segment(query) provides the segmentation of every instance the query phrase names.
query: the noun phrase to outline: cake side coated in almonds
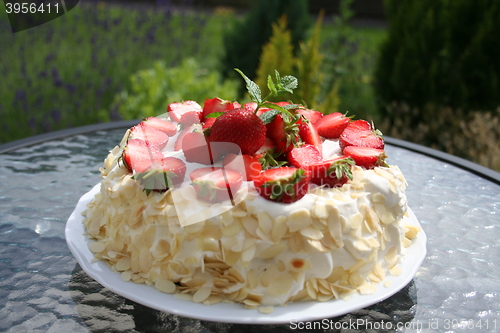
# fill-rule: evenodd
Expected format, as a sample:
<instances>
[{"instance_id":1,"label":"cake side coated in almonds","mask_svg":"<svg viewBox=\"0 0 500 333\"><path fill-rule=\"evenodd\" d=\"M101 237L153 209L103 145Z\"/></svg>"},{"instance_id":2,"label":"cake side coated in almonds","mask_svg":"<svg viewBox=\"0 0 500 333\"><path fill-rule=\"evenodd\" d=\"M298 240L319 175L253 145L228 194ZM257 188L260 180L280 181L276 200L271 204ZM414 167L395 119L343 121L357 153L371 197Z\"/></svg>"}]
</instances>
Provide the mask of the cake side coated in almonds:
<instances>
[{"instance_id":1,"label":"cake side coated in almonds","mask_svg":"<svg viewBox=\"0 0 500 333\"><path fill-rule=\"evenodd\" d=\"M156 118L176 126L178 132L163 136L142 126L128 130L121 143L110 152L101 169L100 191L84 212L84 223L88 236L96 240L89 245L97 259L104 260L126 280L155 286L159 290L194 302L212 304L223 301L235 301L250 308L307 300L324 301L339 298L347 298L354 293L369 294L374 292L389 275L398 275L400 263L418 229L403 224L407 209L405 191L406 183L398 167L387 165L379 134L364 123L342 120L345 116L324 116L306 108L288 103L250 103L243 106L218 99L206 100L203 108L189 102L170 106L168 116ZM245 154L236 153L241 163L236 168L225 162L228 155L233 153L234 145L220 145L226 139L214 140L210 133L225 113L234 114L240 119L250 118L262 128L252 115L263 120L265 135L257 148L245 148ZM195 146L190 142L179 142L191 137L199 141L199 136L190 133L202 133L207 144ZM356 139L371 133L375 137L373 147L362 147L364 142ZM207 168L212 168L213 172L197 177L186 177ZM152 142L138 138L138 129L143 137L153 138L160 145L150 148ZM219 173L226 175L222 186L213 184ZM240 148L244 139L226 140ZM146 146L150 159L141 155L141 146ZM144 140L147 144L130 145L131 140ZM343 130L334 131L338 123L346 123ZM260 170L255 171L253 160L259 160ZM212 121L206 116L214 113L219 117ZM195 155L181 148L197 149ZM177 160L173 164L163 162L168 158ZM230 194L225 198L218 196L224 191ZM234 170L243 177L227 177L234 174ZM212 112L214 103L219 111Z\"/></svg>"}]
</instances>

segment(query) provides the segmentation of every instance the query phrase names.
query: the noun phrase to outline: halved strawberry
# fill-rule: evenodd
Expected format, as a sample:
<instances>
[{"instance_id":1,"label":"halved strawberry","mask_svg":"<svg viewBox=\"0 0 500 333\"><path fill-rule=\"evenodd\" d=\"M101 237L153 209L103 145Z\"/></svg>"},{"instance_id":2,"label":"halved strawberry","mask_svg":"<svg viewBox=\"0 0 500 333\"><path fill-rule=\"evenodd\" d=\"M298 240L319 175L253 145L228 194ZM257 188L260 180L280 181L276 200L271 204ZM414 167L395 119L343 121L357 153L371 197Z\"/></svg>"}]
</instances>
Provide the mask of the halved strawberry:
<instances>
[{"instance_id":1,"label":"halved strawberry","mask_svg":"<svg viewBox=\"0 0 500 333\"><path fill-rule=\"evenodd\" d=\"M351 118L347 117L343 114L338 112L336 112L324 116L318 121L314 124L320 136L330 139L335 139L339 138L343 131L348 126L351 121Z\"/></svg>"},{"instance_id":2,"label":"halved strawberry","mask_svg":"<svg viewBox=\"0 0 500 333\"><path fill-rule=\"evenodd\" d=\"M322 141L316 129L313 124L309 121L305 119L300 119L298 122L299 131L299 135L303 142L307 144L313 145L318 151L322 156Z\"/></svg>"},{"instance_id":3,"label":"halved strawberry","mask_svg":"<svg viewBox=\"0 0 500 333\"><path fill-rule=\"evenodd\" d=\"M202 129L204 130L208 129L212 127L214 123L217 118L206 118L204 121L203 126L202 124Z\"/></svg>"},{"instance_id":4,"label":"halved strawberry","mask_svg":"<svg viewBox=\"0 0 500 333\"><path fill-rule=\"evenodd\" d=\"M230 153L224 157L223 162L223 167L226 169L231 169L237 171L242 175L244 180L247 181L253 180L253 178L259 175L262 170L262 166L259 161L258 157L247 155L242 155Z\"/></svg>"},{"instance_id":5,"label":"halved strawberry","mask_svg":"<svg viewBox=\"0 0 500 333\"><path fill-rule=\"evenodd\" d=\"M149 126L144 122L142 122L135 126L130 129L130 139L139 139L159 148L161 150L167 143L169 139L169 136L163 132L153 128Z\"/></svg>"},{"instance_id":6,"label":"halved strawberry","mask_svg":"<svg viewBox=\"0 0 500 333\"><path fill-rule=\"evenodd\" d=\"M238 172L234 170L215 167L207 167L203 168L194 169L190 174L190 179L199 199L213 203L221 202L225 200L232 200L241 186L243 179L242 175Z\"/></svg>"},{"instance_id":7,"label":"halved strawberry","mask_svg":"<svg viewBox=\"0 0 500 333\"><path fill-rule=\"evenodd\" d=\"M303 116L307 119L313 124L314 124L318 121L324 116L323 113L322 113L318 111L307 109L299 109L301 108L297 109L297 113L301 114Z\"/></svg>"},{"instance_id":8,"label":"halved strawberry","mask_svg":"<svg viewBox=\"0 0 500 333\"><path fill-rule=\"evenodd\" d=\"M375 168L373 167L377 166L386 166L385 159L387 157L384 150L375 148L367 147L363 147L349 146L344 148L344 155L350 157L355 161L356 165L369 169Z\"/></svg>"},{"instance_id":9,"label":"halved strawberry","mask_svg":"<svg viewBox=\"0 0 500 333\"><path fill-rule=\"evenodd\" d=\"M238 108L242 107L241 106L238 102L229 101L221 99L221 98L216 97L211 99L206 99L204 103L202 117L202 121L206 121L206 116L212 113L225 112Z\"/></svg>"},{"instance_id":10,"label":"halved strawberry","mask_svg":"<svg viewBox=\"0 0 500 333\"><path fill-rule=\"evenodd\" d=\"M182 115L180 119L180 122L184 127L189 126L193 124L197 124L201 123L200 117L201 113L190 111L192 112L187 112Z\"/></svg>"},{"instance_id":11,"label":"halved strawberry","mask_svg":"<svg viewBox=\"0 0 500 333\"><path fill-rule=\"evenodd\" d=\"M227 111L216 119L210 130L208 141L213 142L227 142L239 146L242 154L252 155L263 145L266 139L266 126L261 119L252 112L242 108ZM223 153L231 152L235 153L233 151L222 152Z\"/></svg>"},{"instance_id":12,"label":"halved strawberry","mask_svg":"<svg viewBox=\"0 0 500 333\"><path fill-rule=\"evenodd\" d=\"M144 124L145 124L155 129L163 132L169 136L169 137L173 136L178 133L177 132L177 126L171 122L165 119L154 117L149 117L144 120Z\"/></svg>"},{"instance_id":13,"label":"halved strawberry","mask_svg":"<svg viewBox=\"0 0 500 333\"><path fill-rule=\"evenodd\" d=\"M167 109L169 116L173 121L180 122L183 115L189 112L194 112L201 120L201 115L203 110L201 106L195 101L182 101L184 102L173 103L169 104Z\"/></svg>"},{"instance_id":14,"label":"halved strawberry","mask_svg":"<svg viewBox=\"0 0 500 333\"><path fill-rule=\"evenodd\" d=\"M354 160L348 157L343 156L335 159L322 161L308 166L306 168L311 177L311 182L321 186L332 187L339 187L346 183L348 180L352 180L352 173L351 169L354 164Z\"/></svg>"},{"instance_id":15,"label":"halved strawberry","mask_svg":"<svg viewBox=\"0 0 500 333\"><path fill-rule=\"evenodd\" d=\"M153 191L162 192L180 185L184 180L186 169L185 163L180 159L173 157L166 157L158 161L154 161L149 170L134 174L133 178L141 184L148 195Z\"/></svg>"},{"instance_id":16,"label":"halved strawberry","mask_svg":"<svg viewBox=\"0 0 500 333\"><path fill-rule=\"evenodd\" d=\"M308 192L310 177L304 169L291 167L281 167L277 168L264 170L261 174L253 179L255 187L261 196L269 200L284 203L289 203L294 202L302 198Z\"/></svg>"},{"instance_id":17,"label":"halved strawberry","mask_svg":"<svg viewBox=\"0 0 500 333\"><path fill-rule=\"evenodd\" d=\"M303 167L320 162L322 160L322 156L315 146L308 144L298 147L294 147L287 155L287 159L290 164L295 167L299 168Z\"/></svg>"},{"instance_id":18,"label":"halved strawberry","mask_svg":"<svg viewBox=\"0 0 500 333\"><path fill-rule=\"evenodd\" d=\"M182 141L182 148L185 158L187 162L192 162L204 164L208 165L214 163L221 157L217 150L212 147L207 141L204 134L200 132L192 132L185 135Z\"/></svg>"},{"instance_id":19,"label":"halved strawberry","mask_svg":"<svg viewBox=\"0 0 500 333\"><path fill-rule=\"evenodd\" d=\"M178 151L182 149L182 142L185 136L189 133L191 133L198 130L199 132L201 129L201 127L199 125L195 124L192 125L187 127L183 129L182 130L177 137L176 141L174 145L174 151Z\"/></svg>"},{"instance_id":20,"label":"halved strawberry","mask_svg":"<svg viewBox=\"0 0 500 333\"><path fill-rule=\"evenodd\" d=\"M158 147L150 144L143 140L139 139L129 139L125 148L122 155L122 159L129 170L135 173L139 173L144 172L150 169L154 161L158 161L164 158L163 154Z\"/></svg>"},{"instance_id":21,"label":"halved strawberry","mask_svg":"<svg viewBox=\"0 0 500 333\"><path fill-rule=\"evenodd\" d=\"M339 138L339 144L341 149L344 150L344 148L348 146L369 147L379 149L384 149L384 142L379 131L373 129L370 123L364 120L357 120L352 122L346 127L342 133Z\"/></svg>"},{"instance_id":22,"label":"halved strawberry","mask_svg":"<svg viewBox=\"0 0 500 333\"><path fill-rule=\"evenodd\" d=\"M292 120L288 121L285 121L282 114L278 114L271 122L266 125L267 131L267 136L275 141L277 147L276 152L281 153L288 153L300 139L299 132L299 128L297 122Z\"/></svg>"}]
</instances>

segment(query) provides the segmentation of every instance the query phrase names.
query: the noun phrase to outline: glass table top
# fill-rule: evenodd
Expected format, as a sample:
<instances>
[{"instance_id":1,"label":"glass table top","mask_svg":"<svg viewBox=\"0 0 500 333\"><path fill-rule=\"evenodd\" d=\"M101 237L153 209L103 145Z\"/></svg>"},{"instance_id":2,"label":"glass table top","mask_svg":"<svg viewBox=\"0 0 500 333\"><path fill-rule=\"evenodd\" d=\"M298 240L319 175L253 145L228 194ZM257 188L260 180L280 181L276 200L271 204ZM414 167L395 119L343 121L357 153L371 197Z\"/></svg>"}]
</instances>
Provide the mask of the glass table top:
<instances>
[{"instance_id":1,"label":"glass table top","mask_svg":"<svg viewBox=\"0 0 500 333\"><path fill-rule=\"evenodd\" d=\"M100 181L98 170L107 154L122 138L125 128L117 128L76 134L18 147L0 155L0 331L15 332L251 332L256 330L278 332L296 331L319 328L329 332L361 332L371 329L390 332L477 331L493 332L500 331L500 190L499 184L450 163L389 143L386 148L389 164L398 164L408 181L407 197L411 208L419 220L427 236L427 256L413 281L395 295L380 303L336 318L327 318L323 321L285 325L242 325L203 321L176 316L151 309L117 295L92 280L80 267L69 251L64 238L65 224L80 197Z\"/></svg>"}]
</instances>

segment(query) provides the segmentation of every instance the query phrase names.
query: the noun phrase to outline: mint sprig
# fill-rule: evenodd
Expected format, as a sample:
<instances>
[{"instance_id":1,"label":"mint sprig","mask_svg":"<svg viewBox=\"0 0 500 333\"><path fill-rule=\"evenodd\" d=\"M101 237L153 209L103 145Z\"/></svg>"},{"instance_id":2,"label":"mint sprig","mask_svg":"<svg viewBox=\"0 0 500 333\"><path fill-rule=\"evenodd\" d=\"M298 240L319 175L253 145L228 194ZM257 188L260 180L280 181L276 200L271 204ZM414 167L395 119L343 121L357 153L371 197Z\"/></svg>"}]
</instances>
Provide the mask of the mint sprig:
<instances>
[{"instance_id":1,"label":"mint sprig","mask_svg":"<svg viewBox=\"0 0 500 333\"><path fill-rule=\"evenodd\" d=\"M298 85L298 80L294 76L288 75L281 77L278 71L275 71L275 82L269 74L267 81L267 86L270 92L266 97L262 97L262 92L258 85L247 77L241 70L235 68L235 70L242 76L246 83L246 87L252 101L256 102L257 106L254 112L256 112L262 107L270 108L287 114L293 117L293 115L285 108L269 102L268 101L269 97L274 97L288 93L293 93L293 91Z\"/></svg>"}]
</instances>

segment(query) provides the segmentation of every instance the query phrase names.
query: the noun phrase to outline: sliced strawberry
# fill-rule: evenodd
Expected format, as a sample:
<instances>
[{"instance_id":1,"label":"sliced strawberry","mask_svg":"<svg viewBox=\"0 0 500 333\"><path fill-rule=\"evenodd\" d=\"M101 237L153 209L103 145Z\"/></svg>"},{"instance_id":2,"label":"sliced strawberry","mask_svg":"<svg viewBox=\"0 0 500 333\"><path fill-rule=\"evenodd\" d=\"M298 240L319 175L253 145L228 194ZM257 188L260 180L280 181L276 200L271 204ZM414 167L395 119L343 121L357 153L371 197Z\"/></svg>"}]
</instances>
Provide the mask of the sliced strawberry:
<instances>
[{"instance_id":1,"label":"sliced strawberry","mask_svg":"<svg viewBox=\"0 0 500 333\"><path fill-rule=\"evenodd\" d=\"M201 106L195 101L184 101L182 102L169 104L167 109L169 116L173 121L180 122L181 120L182 115L189 112L193 112L197 114L200 119L201 119L201 115L203 110Z\"/></svg>"},{"instance_id":2,"label":"sliced strawberry","mask_svg":"<svg viewBox=\"0 0 500 333\"><path fill-rule=\"evenodd\" d=\"M261 196L269 200L284 203L290 203L299 200L308 192L310 177L307 172L303 169L291 167L280 167L278 168L264 170L260 175L254 178L254 185Z\"/></svg>"},{"instance_id":3,"label":"sliced strawberry","mask_svg":"<svg viewBox=\"0 0 500 333\"><path fill-rule=\"evenodd\" d=\"M257 103L255 102L251 102L249 103L245 103L243 107L248 110L253 112L255 111L257 107Z\"/></svg>"},{"instance_id":4,"label":"sliced strawberry","mask_svg":"<svg viewBox=\"0 0 500 333\"><path fill-rule=\"evenodd\" d=\"M206 118L204 121L203 125L202 126L203 130L205 130L212 127L216 119L217 118Z\"/></svg>"},{"instance_id":5,"label":"sliced strawberry","mask_svg":"<svg viewBox=\"0 0 500 333\"><path fill-rule=\"evenodd\" d=\"M201 123L200 117L201 113L192 111L182 114L180 121L180 122L184 127L189 126L193 124L197 124Z\"/></svg>"},{"instance_id":6,"label":"sliced strawberry","mask_svg":"<svg viewBox=\"0 0 500 333\"><path fill-rule=\"evenodd\" d=\"M144 124L151 127L155 129L163 132L169 136L169 137L173 136L178 133L177 132L177 126L171 122L167 120L160 118L154 117L150 117L144 120Z\"/></svg>"},{"instance_id":7,"label":"sliced strawberry","mask_svg":"<svg viewBox=\"0 0 500 333\"><path fill-rule=\"evenodd\" d=\"M169 139L169 136L163 132L153 128L153 127L148 126L144 121L135 126L130 129L130 139L139 139L144 141L150 144L150 145L158 147L161 150L167 143Z\"/></svg>"},{"instance_id":8,"label":"sliced strawberry","mask_svg":"<svg viewBox=\"0 0 500 333\"><path fill-rule=\"evenodd\" d=\"M204 121L206 116L212 113L225 112L241 107L240 103L224 100L220 98L216 97L211 99L206 99L204 103L202 117L201 119Z\"/></svg>"},{"instance_id":9,"label":"sliced strawberry","mask_svg":"<svg viewBox=\"0 0 500 333\"><path fill-rule=\"evenodd\" d=\"M287 153L295 146L293 145L299 141L299 132L297 123L293 123L287 124L284 120L282 115L278 114L271 122L266 125L267 129L267 136L275 141L277 147L276 152Z\"/></svg>"},{"instance_id":10,"label":"sliced strawberry","mask_svg":"<svg viewBox=\"0 0 500 333\"><path fill-rule=\"evenodd\" d=\"M259 148L255 154L260 155L266 152L276 149L276 143L273 139L266 137L266 139L263 145Z\"/></svg>"},{"instance_id":11,"label":"sliced strawberry","mask_svg":"<svg viewBox=\"0 0 500 333\"><path fill-rule=\"evenodd\" d=\"M159 148L144 141L140 139L128 139L127 145L124 149L122 156L124 162L127 168L131 171L135 173L140 173L149 170L154 162L159 161L164 158L164 156Z\"/></svg>"},{"instance_id":12,"label":"sliced strawberry","mask_svg":"<svg viewBox=\"0 0 500 333\"><path fill-rule=\"evenodd\" d=\"M303 116L307 119L313 124L314 124L318 121L324 116L323 113L322 113L318 111L307 109L297 109L297 113L301 114Z\"/></svg>"},{"instance_id":13,"label":"sliced strawberry","mask_svg":"<svg viewBox=\"0 0 500 333\"><path fill-rule=\"evenodd\" d=\"M350 157L355 161L356 165L369 169L373 168L376 166L384 166L386 165L385 161L386 155L384 150L370 147L364 147L348 146L344 148L344 155Z\"/></svg>"},{"instance_id":14,"label":"sliced strawberry","mask_svg":"<svg viewBox=\"0 0 500 333\"><path fill-rule=\"evenodd\" d=\"M253 178L259 175L262 170L262 166L260 163L258 158L253 156L247 155L242 155L231 153L225 156L223 160L223 167L226 169L231 169L239 172L243 176L243 180L248 181L253 180Z\"/></svg>"},{"instance_id":15,"label":"sliced strawberry","mask_svg":"<svg viewBox=\"0 0 500 333\"><path fill-rule=\"evenodd\" d=\"M232 200L241 186L243 179L242 175L238 172L234 170L215 167L206 167L193 170L190 174L190 178L195 189L199 199L213 203L221 202L225 200Z\"/></svg>"},{"instance_id":16,"label":"sliced strawberry","mask_svg":"<svg viewBox=\"0 0 500 333\"><path fill-rule=\"evenodd\" d=\"M335 139L339 138L343 131L348 126L351 121L351 119L343 114L338 112L336 112L324 116L318 121L314 124L320 136L330 139Z\"/></svg>"},{"instance_id":17,"label":"sliced strawberry","mask_svg":"<svg viewBox=\"0 0 500 333\"><path fill-rule=\"evenodd\" d=\"M197 130L200 131L201 129L201 127L197 125L192 125L185 128L181 131L177 137L176 141L174 145L174 151L178 151L182 149L182 142L185 136L189 133L191 133Z\"/></svg>"},{"instance_id":18,"label":"sliced strawberry","mask_svg":"<svg viewBox=\"0 0 500 333\"><path fill-rule=\"evenodd\" d=\"M182 148L185 158L187 162L191 162L205 164L207 165L212 164L218 160L220 156L217 150L213 149L206 140L204 134L200 132L192 132L185 135L182 141Z\"/></svg>"},{"instance_id":19,"label":"sliced strawberry","mask_svg":"<svg viewBox=\"0 0 500 333\"><path fill-rule=\"evenodd\" d=\"M304 146L298 147L293 148L287 155L287 159L292 166L299 168L303 167L320 162L322 160L322 156L315 146L309 144L305 144Z\"/></svg>"},{"instance_id":20,"label":"sliced strawberry","mask_svg":"<svg viewBox=\"0 0 500 333\"><path fill-rule=\"evenodd\" d=\"M316 129L312 123L306 120L302 119L301 118L298 122L299 131L299 135L303 142L307 144L313 145L318 151L321 156L322 150L322 142L320 137Z\"/></svg>"},{"instance_id":21,"label":"sliced strawberry","mask_svg":"<svg viewBox=\"0 0 500 333\"><path fill-rule=\"evenodd\" d=\"M311 177L311 182L321 186L332 187L339 187L346 183L348 180L352 180L352 173L351 169L355 162L350 158L343 156L338 158L330 160L321 161L317 163L307 166L307 170Z\"/></svg>"},{"instance_id":22,"label":"sliced strawberry","mask_svg":"<svg viewBox=\"0 0 500 333\"><path fill-rule=\"evenodd\" d=\"M339 144L341 149L344 150L344 148L348 146L369 147L379 149L384 149L384 142L379 131L373 129L370 123L364 120L357 120L352 122L346 127L342 133L339 138Z\"/></svg>"},{"instance_id":23,"label":"sliced strawberry","mask_svg":"<svg viewBox=\"0 0 500 333\"><path fill-rule=\"evenodd\" d=\"M150 169L140 173L136 173L133 178L141 184L148 195L153 191L162 192L180 185L184 180L186 169L185 163L180 159L173 157L166 157L158 161L153 162Z\"/></svg>"},{"instance_id":24,"label":"sliced strawberry","mask_svg":"<svg viewBox=\"0 0 500 333\"><path fill-rule=\"evenodd\" d=\"M216 119L210 130L208 141L213 142L227 142L239 146L242 154L252 155L263 145L266 139L266 126L261 119L252 112L242 108L227 111ZM226 152L233 152L235 151L229 150Z\"/></svg>"}]
</instances>

